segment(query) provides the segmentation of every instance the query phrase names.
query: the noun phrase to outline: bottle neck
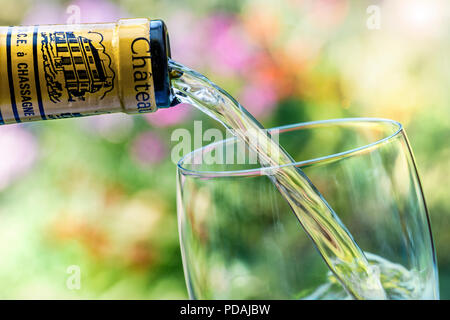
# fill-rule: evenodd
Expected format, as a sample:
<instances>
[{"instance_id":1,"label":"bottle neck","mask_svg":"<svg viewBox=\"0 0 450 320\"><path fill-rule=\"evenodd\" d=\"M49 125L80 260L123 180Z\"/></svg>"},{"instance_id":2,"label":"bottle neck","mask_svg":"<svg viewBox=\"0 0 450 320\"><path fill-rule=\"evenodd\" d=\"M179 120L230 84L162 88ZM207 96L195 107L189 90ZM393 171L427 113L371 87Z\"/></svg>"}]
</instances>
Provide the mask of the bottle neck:
<instances>
[{"instance_id":1,"label":"bottle neck","mask_svg":"<svg viewBox=\"0 0 450 320\"><path fill-rule=\"evenodd\" d=\"M115 112L138 113L152 112L161 107L169 107L174 99L171 93L168 71L168 61L170 50L166 27L162 21L145 19L124 19L117 23L66 25L0 27L0 58L7 63L0 64L0 123L11 123L82 116Z\"/></svg>"}]
</instances>

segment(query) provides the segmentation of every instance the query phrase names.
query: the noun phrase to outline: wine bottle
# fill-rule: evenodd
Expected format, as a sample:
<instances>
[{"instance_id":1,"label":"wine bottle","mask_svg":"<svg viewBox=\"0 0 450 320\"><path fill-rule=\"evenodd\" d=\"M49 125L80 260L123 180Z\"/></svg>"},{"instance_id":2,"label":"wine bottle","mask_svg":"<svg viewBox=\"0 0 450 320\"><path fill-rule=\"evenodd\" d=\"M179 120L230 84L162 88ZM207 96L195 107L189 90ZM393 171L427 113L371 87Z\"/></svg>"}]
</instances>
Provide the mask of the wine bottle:
<instances>
[{"instance_id":1,"label":"wine bottle","mask_svg":"<svg viewBox=\"0 0 450 320\"><path fill-rule=\"evenodd\" d=\"M168 62L170 56L170 48L167 30L163 21L146 19L122 19L115 23L0 27L0 124L15 123L39 120L55 119L117 112L134 113L154 112L159 108L167 108L177 103L170 89Z\"/></svg>"}]
</instances>

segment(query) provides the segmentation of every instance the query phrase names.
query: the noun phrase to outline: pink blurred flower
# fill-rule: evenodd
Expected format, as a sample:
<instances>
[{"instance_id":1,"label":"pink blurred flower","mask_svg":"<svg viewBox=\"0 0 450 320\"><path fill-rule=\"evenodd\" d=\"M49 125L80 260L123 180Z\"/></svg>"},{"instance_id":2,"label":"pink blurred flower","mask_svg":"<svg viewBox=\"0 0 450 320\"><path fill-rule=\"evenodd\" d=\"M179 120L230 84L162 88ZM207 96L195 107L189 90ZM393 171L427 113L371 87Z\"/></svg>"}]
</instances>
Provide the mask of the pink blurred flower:
<instances>
[{"instance_id":1,"label":"pink blurred flower","mask_svg":"<svg viewBox=\"0 0 450 320\"><path fill-rule=\"evenodd\" d=\"M240 95L239 101L249 112L257 118L263 118L269 116L276 106L278 98L275 87L268 83L254 83L250 84L244 88Z\"/></svg>"},{"instance_id":2,"label":"pink blurred flower","mask_svg":"<svg viewBox=\"0 0 450 320\"><path fill-rule=\"evenodd\" d=\"M248 69L252 60L254 48L250 41L243 32L244 29L240 21L230 14L221 13L203 18L197 17L188 12L182 11L172 14L167 21L171 38L172 55L174 59L194 69L201 71L205 69L212 69L214 73L218 73L225 76L229 76L237 71L242 71Z\"/></svg>"},{"instance_id":3,"label":"pink blurred flower","mask_svg":"<svg viewBox=\"0 0 450 320\"><path fill-rule=\"evenodd\" d=\"M209 36L207 40L210 57L212 61L210 62L214 72L219 72L225 75L229 75L238 71L243 71L248 70L255 50L250 41L245 35L243 25L233 16L228 14L221 13L208 17L206 24Z\"/></svg>"},{"instance_id":4,"label":"pink blurred flower","mask_svg":"<svg viewBox=\"0 0 450 320\"><path fill-rule=\"evenodd\" d=\"M9 125L0 127L0 189L4 189L14 181L29 171L37 159L38 147L35 137L29 132L19 125Z\"/></svg>"},{"instance_id":5,"label":"pink blurred flower","mask_svg":"<svg viewBox=\"0 0 450 320\"><path fill-rule=\"evenodd\" d=\"M160 163L166 156L168 152L167 147L161 139L156 133L149 131L139 134L132 144L131 149L131 153L136 162L144 166Z\"/></svg>"},{"instance_id":6,"label":"pink blurred flower","mask_svg":"<svg viewBox=\"0 0 450 320\"><path fill-rule=\"evenodd\" d=\"M191 68L198 70L202 70L207 62L204 60L208 50L208 45L205 40L207 35L207 30L204 19L200 19L192 14L191 12L184 10L171 13L166 22L170 33L171 50L173 59L187 65Z\"/></svg>"},{"instance_id":7,"label":"pink blurred flower","mask_svg":"<svg viewBox=\"0 0 450 320\"><path fill-rule=\"evenodd\" d=\"M190 117L192 106L185 104L180 104L173 108L161 109L158 110L154 113L150 113L145 115L146 120L153 126L158 127L166 127L175 125L184 121Z\"/></svg>"}]
</instances>

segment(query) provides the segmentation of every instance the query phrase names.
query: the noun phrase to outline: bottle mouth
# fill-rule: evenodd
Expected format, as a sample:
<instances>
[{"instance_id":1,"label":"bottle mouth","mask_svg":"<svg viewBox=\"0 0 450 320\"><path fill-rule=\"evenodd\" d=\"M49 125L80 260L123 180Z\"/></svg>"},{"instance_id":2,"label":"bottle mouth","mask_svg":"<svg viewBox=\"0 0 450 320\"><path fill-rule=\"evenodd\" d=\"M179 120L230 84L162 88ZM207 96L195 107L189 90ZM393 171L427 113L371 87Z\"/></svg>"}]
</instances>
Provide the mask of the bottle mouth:
<instances>
[{"instance_id":1,"label":"bottle mouth","mask_svg":"<svg viewBox=\"0 0 450 320\"><path fill-rule=\"evenodd\" d=\"M171 90L170 83L168 62L171 56L169 37L166 25L162 20L150 20L150 40L151 60L153 77L154 83L153 82L157 108L166 108L178 103Z\"/></svg>"}]
</instances>

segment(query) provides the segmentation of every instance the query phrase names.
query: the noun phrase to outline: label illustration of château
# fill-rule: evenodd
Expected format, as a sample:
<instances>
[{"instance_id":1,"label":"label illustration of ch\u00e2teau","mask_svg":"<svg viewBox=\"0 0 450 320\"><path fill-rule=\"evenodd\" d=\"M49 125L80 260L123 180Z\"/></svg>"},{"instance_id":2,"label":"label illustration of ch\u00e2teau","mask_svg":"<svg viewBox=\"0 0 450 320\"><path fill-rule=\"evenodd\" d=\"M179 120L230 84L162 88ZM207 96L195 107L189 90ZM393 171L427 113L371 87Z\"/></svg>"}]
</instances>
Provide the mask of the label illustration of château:
<instances>
[{"instance_id":1,"label":"label illustration of ch\u00e2teau","mask_svg":"<svg viewBox=\"0 0 450 320\"><path fill-rule=\"evenodd\" d=\"M57 103L66 98L68 102L73 102L77 100L85 101L87 94L95 93L100 94L100 99L103 99L106 94L113 90L115 73L111 67L111 57L106 53L105 48L102 43L103 37L101 33L97 32L89 32L93 39L81 36L78 36L71 31L57 31L51 33L41 32L41 49L43 57L43 67L50 101ZM94 38L98 38L97 42Z\"/></svg>"}]
</instances>

